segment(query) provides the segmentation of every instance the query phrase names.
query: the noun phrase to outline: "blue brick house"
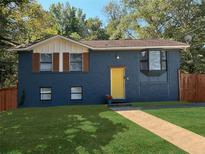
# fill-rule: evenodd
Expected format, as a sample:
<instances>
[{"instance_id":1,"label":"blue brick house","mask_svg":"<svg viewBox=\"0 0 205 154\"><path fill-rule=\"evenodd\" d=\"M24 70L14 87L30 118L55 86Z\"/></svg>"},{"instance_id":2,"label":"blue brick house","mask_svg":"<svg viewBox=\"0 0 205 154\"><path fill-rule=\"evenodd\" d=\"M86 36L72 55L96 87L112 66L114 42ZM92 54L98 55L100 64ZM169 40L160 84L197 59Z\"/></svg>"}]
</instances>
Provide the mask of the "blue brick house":
<instances>
[{"instance_id":1,"label":"blue brick house","mask_svg":"<svg viewBox=\"0 0 205 154\"><path fill-rule=\"evenodd\" d=\"M78 42L62 36L58 35L43 40L39 40L15 49L18 53L19 57L18 74L18 101L25 106L51 106L71 104L99 104L105 102L105 95L111 95L114 101L128 102L141 101L177 101L179 96L178 79L178 70L180 66L180 52L189 46L183 43L170 40L110 40L80 41Z\"/></svg>"}]
</instances>

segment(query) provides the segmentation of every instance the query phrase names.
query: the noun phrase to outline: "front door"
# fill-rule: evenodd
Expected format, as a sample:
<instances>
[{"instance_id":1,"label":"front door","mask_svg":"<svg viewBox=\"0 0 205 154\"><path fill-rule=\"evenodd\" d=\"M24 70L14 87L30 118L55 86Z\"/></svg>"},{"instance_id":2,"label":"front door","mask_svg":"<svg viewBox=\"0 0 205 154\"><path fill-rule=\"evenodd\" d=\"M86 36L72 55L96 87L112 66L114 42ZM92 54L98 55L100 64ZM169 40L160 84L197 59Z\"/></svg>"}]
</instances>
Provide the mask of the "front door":
<instances>
[{"instance_id":1,"label":"front door","mask_svg":"<svg viewBox=\"0 0 205 154\"><path fill-rule=\"evenodd\" d=\"M114 100L115 99L125 99L125 82L124 78L125 72L125 68L123 67L118 67L116 68L111 68L111 94Z\"/></svg>"}]
</instances>

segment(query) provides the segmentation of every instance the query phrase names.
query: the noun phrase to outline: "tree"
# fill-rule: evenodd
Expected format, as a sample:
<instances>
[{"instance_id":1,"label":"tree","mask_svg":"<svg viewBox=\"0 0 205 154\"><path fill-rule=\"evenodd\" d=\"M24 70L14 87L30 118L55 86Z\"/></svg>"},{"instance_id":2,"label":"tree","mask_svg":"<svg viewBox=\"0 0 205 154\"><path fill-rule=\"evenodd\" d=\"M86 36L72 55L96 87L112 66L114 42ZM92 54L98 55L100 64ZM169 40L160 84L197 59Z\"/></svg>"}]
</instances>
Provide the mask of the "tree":
<instances>
[{"instance_id":1,"label":"tree","mask_svg":"<svg viewBox=\"0 0 205 154\"><path fill-rule=\"evenodd\" d=\"M107 27L106 26L107 34L110 35L110 39L116 39L125 38L127 37L126 33L128 30L129 29L127 25L125 27L123 24L122 20L126 20L125 19L124 17L128 14L127 13L126 7L125 7L122 2L118 3L115 1L111 1L105 6L104 11L107 16L109 21ZM128 22L123 22L126 23Z\"/></svg>"},{"instance_id":2,"label":"tree","mask_svg":"<svg viewBox=\"0 0 205 154\"><path fill-rule=\"evenodd\" d=\"M108 39L109 37L105 30L102 26L102 23L99 18L89 18L88 20L87 18L85 25L86 25L87 33L85 39L88 40L100 40L98 39L103 40Z\"/></svg>"},{"instance_id":3,"label":"tree","mask_svg":"<svg viewBox=\"0 0 205 154\"><path fill-rule=\"evenodd\" d=\"M35 1L27 1L23 1L3 1L0 6L0 14L1 18L0 23L0 87L5 87L9 86L16 85L17 79L17 53L7 51L7 49L15 46L21 44L28 43L46 36L52 34L56 34L57 32L52 24L50 16L48 12L44 11L40 5Z\"/></svg>"},{"instance_id":4,"label":"tree","mask_svg":"<svg viewBox=\"0 0 205 154\"><path fill-rule=\"evenodd\" d=\"M118 24L117 28L113 29L113 34L118 34L120 30L122 33L121 37L123 38L126 32L126 30L132 34L136 38L158 38L171 39L184 42L184 37L189 34L193 36L193 39L191 43L191 48L182 53L182 63L181 67L185 70L189 72L205 72L204 65L204 50L203 46L205 43L205 8L205 2L201 0L174 0L170 1L162 0L124 0L121 2L121 6L127 10L127 14L118 18ZM122 14L122 10L118 10L117 14ZM108 17L109 19L112 15L109 14L110 10L108 13ZM111 20L109 24L116 21Z\"/></svg>"},{"instance_id":5,"label":"tree","mask_svg":"<svg viewBox=\"0 0 205 154\"><path fill-rule=\"evenodd\" d=\"M11 53L9 53L5 50L16 45L17 44L12 38L12 33L10 30L10 25L13 24L13 21L10 16L11 12L17 7L19 7L28 2L23 0L22 1L2 0L4 1L0 1L0 89L1 87L5 87L8 85L12 85L16 83L16 55Z\"/></svg>"},{"instance_id":6,"label":"tree","mask_svg":"<svg viewBox=\"0 0 205 154\"><path fill-rule=\"evenodd\" d=\"M12 32L12 37L15 39L13 40L18 40L18 43L23 44L25 44L31 42L35 40L40 39L49 35L52 35L57 34L56 26L53 22L50 14L44 10L43 10L42 6L37 3L35 1L24 5L24 7L19 8L15 10L15 12L10 16L15 20L15 24L13 24L9 27L12 27L10 28Z\"/></svg>"},{"instance_id":7,"label":"tree","mask_svg":"<svg viewBox=\"0 0 205 154\"><path fill-rule=\"evenodd\" d=\"M84 13L83 13L81 9L78 9L74 7L70 6L70 4L68 3L62 4L64 3L58 3L56 4L52 4L50 8L50 13L52 16L53 21L57 26L58 34L63 35L69 37L73 36L74 34L77 35L77 34L82 37L84 37L85 33L85 17L86 17Z\"/></svg>"},{"instance_id":8,"label":"tree","mask_svg":"<svg viewBox=\"0 0 205 154\"><path fill-rule=\"evenodd\" d=\"M102 26L102 22L97 18L92 18L86 19L86 16L84 12L80 9L73 7L68 3L62 4L64 3L59 3L55 4L52 4L50 8L50 12L52 16L54 22L57 26L58 33L61 35L63 35L72 38L76 40L83 39L89 40L98 39L107 39L108 37L105 30Z\"/></svg>"},{"instance_id":9,"label":"tree","mask_svg":"<svg viewBox=\"0 0 205 154\"><path fill-rule=\"evenodd\" d=\"M0 49L7 48L11 47L12 46L16 45L16 42L12 41L12 33L13 32L9 31L9 27L13 22L12 18L10 16L14 9L23 5L29 2L27 1L29 0L3 0L1 1L0 2Z\"/></svg>"}]
</instances>

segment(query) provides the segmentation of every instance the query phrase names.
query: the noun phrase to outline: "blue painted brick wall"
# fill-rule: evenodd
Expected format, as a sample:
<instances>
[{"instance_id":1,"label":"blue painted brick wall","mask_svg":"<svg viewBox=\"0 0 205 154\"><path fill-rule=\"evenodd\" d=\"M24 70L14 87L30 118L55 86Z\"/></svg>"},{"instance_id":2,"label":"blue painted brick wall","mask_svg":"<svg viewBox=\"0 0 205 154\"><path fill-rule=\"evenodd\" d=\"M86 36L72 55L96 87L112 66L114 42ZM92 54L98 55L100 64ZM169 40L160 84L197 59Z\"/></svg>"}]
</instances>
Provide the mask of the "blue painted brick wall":
<instances>
[{"instance_id":1,"label":"blue painted brick wall","mask_svg":"<svg viewBox=\"0 0 205 154\"><path fill-rule=\"evenodd\" d=\"M19 71L18 76L19 80L18 89L18 97L20 98L24 89L25 93L25 99L24 106L50 106L63 105L71 103L99 104L104 102L104 98L106 94L110 94L110 67L115 66L126 66L126 77L129 77L129 80L126 80L125 89L126 87L126 98L127 102L138 101L173 101L178 100L178 71L180 64L180 55L179 51L175 50L176 51L167 51L167 57L168 67L167 72L163 73L162 75L153 77L147 76L140 72L139 61L139 52L135 51L89 51L89 57L90 61L88 73L82 72L62 72L58 73L48 72L32 73L32 52L19 52ZM83 86L83 98L82 102L70 101L70 88L73 86ZM52 101L40 102L40 87L52 87ZM118 54L120 58L119 60L115 59Z\"/></svg>"}]
</instances>

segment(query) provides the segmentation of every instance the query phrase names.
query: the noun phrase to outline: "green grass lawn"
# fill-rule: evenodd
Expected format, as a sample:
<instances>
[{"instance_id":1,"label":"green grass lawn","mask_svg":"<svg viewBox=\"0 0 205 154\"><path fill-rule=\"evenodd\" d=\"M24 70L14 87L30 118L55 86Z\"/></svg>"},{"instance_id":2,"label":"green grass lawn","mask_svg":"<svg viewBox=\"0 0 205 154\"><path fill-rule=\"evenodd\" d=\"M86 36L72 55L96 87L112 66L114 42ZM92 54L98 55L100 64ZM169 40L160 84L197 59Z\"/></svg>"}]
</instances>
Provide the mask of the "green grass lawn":
<instances>
[{"instance_id":1,"label":"green grass lawn","mask_svg":"<svg viewBox=\"0 0 205 154\"><path fill-rule=\"evenodd\" d=\"M174 106L178 106L187 105L191 103L189 102L184 102L177 101L173 102L134 102L132 104L131 102L132 106L144 108L152 108L159 107Z\"/></svg>"},{"instance_id":2,"label":"green grass lawn","mask_svg":"<svg viewBox=\"0 0 205 154\"><path fill-rule=\"evenodd\" d=\"M145 110L144 111L151 114L161 118L184 128L192 131L200 135L205 136L205 107L195 107L191 108L179 108L163 109Z\"/></svg>"},{"instance_id":3,"label":"green grass lawn","mask_svg":"<svg viewBox=\"0 0 205 154\"><path fill-rule=\"evenodd\" d=\"M126 119L102 105L97 105L95 106L68 106L44 108L35 108L19 109L12 111L0 113L0 153L15 154L27 153L44 154L52 154L91 153L120 153L124 154L139 153L185 153L173 145Z\"/></svg>"}]
</instances>

